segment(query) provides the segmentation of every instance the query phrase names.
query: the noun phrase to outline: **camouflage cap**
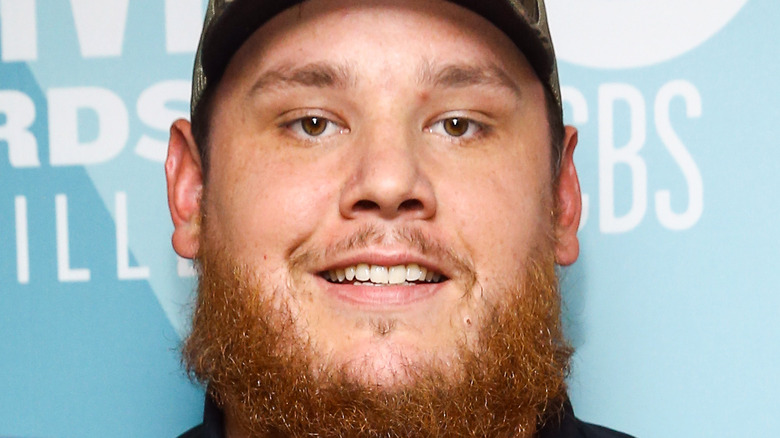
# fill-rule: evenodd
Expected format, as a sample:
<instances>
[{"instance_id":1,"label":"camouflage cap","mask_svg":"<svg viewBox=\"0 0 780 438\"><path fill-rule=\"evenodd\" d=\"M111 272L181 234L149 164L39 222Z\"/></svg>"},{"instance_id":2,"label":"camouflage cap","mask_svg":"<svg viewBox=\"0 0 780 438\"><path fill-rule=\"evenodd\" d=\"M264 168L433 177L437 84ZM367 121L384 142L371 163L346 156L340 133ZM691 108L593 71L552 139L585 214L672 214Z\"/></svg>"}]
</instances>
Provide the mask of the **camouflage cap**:
<instances>
[{"instance_id":1,"label":"camouflage cap","mask_svg":"<svg viewBox=\"0 0 780 438\"><path fill-rule=\"evenodd\" d=\"M284 10L306 0L209 0L193 72L191 103L191 117L195 114L206 89L218 83L230 60L240 47L259 27ZM542 82L556 99L557 105L561 110L561 100L556 61L548 25L544 0L449 0L484 17L507 35L524 54Z\"/></svg>"}]
</instances>

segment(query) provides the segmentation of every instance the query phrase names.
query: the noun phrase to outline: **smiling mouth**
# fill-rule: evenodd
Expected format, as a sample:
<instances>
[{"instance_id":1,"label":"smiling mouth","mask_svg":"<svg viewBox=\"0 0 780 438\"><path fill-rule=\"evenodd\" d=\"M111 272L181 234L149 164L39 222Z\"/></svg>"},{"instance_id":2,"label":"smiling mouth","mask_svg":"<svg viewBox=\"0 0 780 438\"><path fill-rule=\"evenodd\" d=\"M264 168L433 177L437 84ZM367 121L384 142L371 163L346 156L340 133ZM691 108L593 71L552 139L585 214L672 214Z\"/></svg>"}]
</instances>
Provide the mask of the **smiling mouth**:
<instances>
[{"instance_id":1,"label":"smiling mouth","mask_svg":"<svg viewBox=\"0 0 780 438\"><path fill-rule=\"evenodd\" d=\"M334 284L349 284L357 286L411 286L419 284L440 283L448 279L440 273L417 264L412 264L388 266L361 263L356 265L321 272L319 275L327 281Z\"/></svg>"}]
</instances>

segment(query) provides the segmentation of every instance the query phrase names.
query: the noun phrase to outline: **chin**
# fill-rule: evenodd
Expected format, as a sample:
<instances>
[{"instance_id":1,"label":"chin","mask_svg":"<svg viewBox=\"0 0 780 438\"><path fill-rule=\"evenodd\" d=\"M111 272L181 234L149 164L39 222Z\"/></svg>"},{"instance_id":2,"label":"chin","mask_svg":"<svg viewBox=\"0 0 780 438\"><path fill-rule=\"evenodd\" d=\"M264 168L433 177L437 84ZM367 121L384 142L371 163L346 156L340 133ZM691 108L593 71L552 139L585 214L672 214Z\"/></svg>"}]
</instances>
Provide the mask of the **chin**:
<instances>
[{"instance_id":1,"label":"chin","mask_svg":"<svg viewBox=\"0 0 780 438\"><path fill-rule=\"evenodd\" d=\"M419 346L405 342L388 339L369 342L359 346L353 347L341 354L333 356L333 363L328 369L342 368L346 375L357 383L366 386L371 386L389 389L397 389L414 384L422 370L430 372L433 368L444 376L452 373L451 365L454 354L439 354L434 356L427 352Z\"/></svg>"}]
</instances>

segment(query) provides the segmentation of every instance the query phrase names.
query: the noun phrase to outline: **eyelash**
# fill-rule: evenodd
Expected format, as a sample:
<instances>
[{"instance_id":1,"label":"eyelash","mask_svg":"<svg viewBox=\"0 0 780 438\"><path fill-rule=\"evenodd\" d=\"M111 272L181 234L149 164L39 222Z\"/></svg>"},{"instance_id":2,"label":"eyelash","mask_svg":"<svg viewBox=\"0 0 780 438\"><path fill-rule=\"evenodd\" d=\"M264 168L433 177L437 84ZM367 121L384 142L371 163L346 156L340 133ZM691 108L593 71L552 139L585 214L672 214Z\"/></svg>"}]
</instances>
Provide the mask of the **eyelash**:
<instances>
[{"instance_id":1,"label":"eyelash","mask_svg":"<svg viewBox=\"0 0 780 438\"><path fill-rule=\"evenodd\" d=\"M423 131L444 137L450 141L455 142L467 142L488 134L490 127L485 124L466 117L453 116L440 119L426 127ZM322 138L326 138L336 134L342 134L349 133L349 129L340 124L328 118L317 115L306 115L284 123L281 126L290 131L295 135L307 141L315 141ZM447 132L447 127L446 123L455 121L458 124L465 123L465 133L458 135ZM307 132L302 123L311 122L325 124L320 133L314 134Z\"/></svg>"},{"instance_id":2,"label":"eyelash","mask_svg":"<svg viewBox=\"0 0 780 438\"><path fill-rule=\"evenodd\" d=\"M329 137L336 134L346 133L349 131L338 123L324 117L316 115L309 115L297 118L284 124L283 126L291 131L295 135L308 141L313 141L317 139ZM313 121L315 125L320 123L324 124L319 133L314 134L307 132L303 124Z\"/></svg>"},{"instance_id":3,"label":"eyelash","mask_svg":"<svg viewBox=\"0 0 780 438\"><path fill-rule=\"evenodd\" d=\"M466 117L453 116L440 119L427 127L425 131L433 134L440 135L454 142L466 142L473 140L489 133L489 126L485 124ZM466 131L460 135L455 135L448 132L445 124L452 121L465 122L466 124Z\"/></svg>"}]
</instances>

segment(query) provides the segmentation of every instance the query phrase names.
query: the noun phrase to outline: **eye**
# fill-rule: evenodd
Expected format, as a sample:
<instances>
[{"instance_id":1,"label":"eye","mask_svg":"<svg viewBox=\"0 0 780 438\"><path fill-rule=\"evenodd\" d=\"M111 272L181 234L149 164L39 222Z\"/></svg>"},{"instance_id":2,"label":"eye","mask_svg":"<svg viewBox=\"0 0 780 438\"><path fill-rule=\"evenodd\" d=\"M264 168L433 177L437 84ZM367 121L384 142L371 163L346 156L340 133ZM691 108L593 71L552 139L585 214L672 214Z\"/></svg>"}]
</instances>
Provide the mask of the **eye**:
<instances>
[{"instance_id":1,"label":"eye","mask_svg":"<svg viewBox=\"0 0 780 438\"><path fill-rule=\"evenodd\" d=\"M429 132L459 139L469 139L480 133L483 128L481 124L467 118L459 117L449 117L436 122L428 128Z\"/></svg>"},{"instance_id":2,"label":"eye","mask_svg":"<svg viewBox=\"0 0 780 438\"><path fill-rule=\"evenodd\" d=\"M318 137L323 137L339 133L343 133L346 130L334 122L325 118L318 116L307 116L295 120L288 124L288 128L298 135L305 138Z\"/></svg>"}]
</instances>

